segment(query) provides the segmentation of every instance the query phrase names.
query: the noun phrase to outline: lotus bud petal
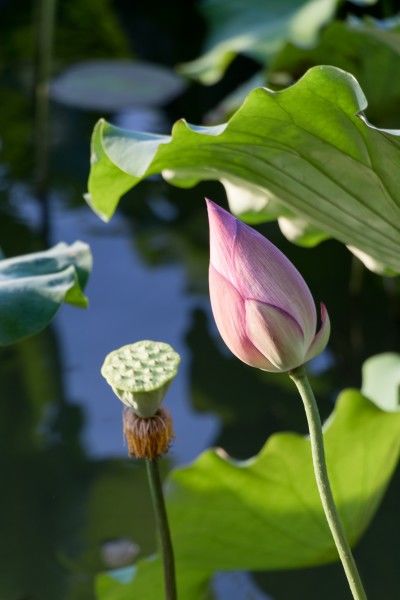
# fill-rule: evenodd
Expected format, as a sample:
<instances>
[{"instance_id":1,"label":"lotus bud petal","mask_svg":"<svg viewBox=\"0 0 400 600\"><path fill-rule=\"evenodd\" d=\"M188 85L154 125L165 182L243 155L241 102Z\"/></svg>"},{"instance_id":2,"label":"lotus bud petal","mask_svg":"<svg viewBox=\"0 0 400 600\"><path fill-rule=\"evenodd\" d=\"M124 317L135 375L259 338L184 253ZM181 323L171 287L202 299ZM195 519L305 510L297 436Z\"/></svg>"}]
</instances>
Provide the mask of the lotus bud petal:
<instances>
[{"instance_id":1,"label":"lotus bud petal","mask_svg":"<svg viewBox=\"0 0 400 600\"><path fill-rule=\"evenodd\" d=\"M215 321L223 339L232 352L242 361L252 366L271 372L284 372L294 369L323 351L328 341L330 333L329 317L325 306L321 304L321 327L317 333L317 316L315 304L309 288L300 274L284 254L263 236L211 201L207 200L210 234L210 261L209 278L210 298Z\"/></svg>"},{"instance_id":2,"label":"lotus bud petal","mask_svg":"<svg viewBox=\"0 0 400 600\"><path fill-rule=\"evenodd\" d=\"M319 330L316 334L307 352L306 361L310 360L322 352L325 348L328 342L330 335L330 320L325 306L322 302L320 307L321 317L321 326Z\"/></svg>"}]
</instances>

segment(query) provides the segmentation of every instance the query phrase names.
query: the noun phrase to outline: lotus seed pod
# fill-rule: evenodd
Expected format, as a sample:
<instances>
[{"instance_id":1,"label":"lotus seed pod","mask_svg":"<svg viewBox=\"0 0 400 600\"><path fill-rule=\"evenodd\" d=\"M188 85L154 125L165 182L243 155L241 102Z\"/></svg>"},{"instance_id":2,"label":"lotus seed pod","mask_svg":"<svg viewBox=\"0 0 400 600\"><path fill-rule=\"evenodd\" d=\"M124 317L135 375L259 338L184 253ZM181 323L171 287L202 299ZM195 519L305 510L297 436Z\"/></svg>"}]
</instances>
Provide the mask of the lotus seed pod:
<instances>
[{"instance_id":1,"label":"lotus seed pod","mask_svg":"<svg viewBox=\"0 0 400 600\"><path fill-rule=\"evenodd\" d=\"M101 369L101 373L118 397L125 405L133 410L137 416L146 419L154 416L160 407L170 383L177 373L180 357L168 343L144 340L124 346L108 354Z\"/></svg>"}]
</instances>

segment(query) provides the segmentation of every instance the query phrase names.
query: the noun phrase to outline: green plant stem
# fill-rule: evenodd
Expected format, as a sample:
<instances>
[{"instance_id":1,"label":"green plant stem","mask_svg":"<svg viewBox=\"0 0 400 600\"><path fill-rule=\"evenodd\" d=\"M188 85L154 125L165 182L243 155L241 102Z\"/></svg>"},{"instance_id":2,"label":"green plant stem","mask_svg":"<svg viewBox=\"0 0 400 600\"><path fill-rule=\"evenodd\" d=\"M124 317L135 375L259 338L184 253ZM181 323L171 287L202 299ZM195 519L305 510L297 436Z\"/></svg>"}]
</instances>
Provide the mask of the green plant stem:
<instances>
[{"instance_id":1,"label":"green plant stem","mask_svg":"<svg viewBox=\"0 0 400 600\"><path fill-rule=\"evenodd\" d=\"M299 392L304 404L310 435L312 457L316 482L327 521L330 529L352 593L354 600L366 600L367 598L355 561L335 504L329 481L326 463L321 422L317 404L306 374L304 367L298 367L289 373Z\"/></svg>"},{"instance_id":2,"label":"green plant stem","mask_svg":"<svg viewBox=\"0 0 400 600\"><path fill-rule=\"evenodd\" d=\"M168 520L159 470L158 459L145 459L148 477L159 536L160 540L164 571L164 578L165 600L177 600L177 595L175 573L175 566L173 549L169 527Z\"/></svg>"}]
</instances>

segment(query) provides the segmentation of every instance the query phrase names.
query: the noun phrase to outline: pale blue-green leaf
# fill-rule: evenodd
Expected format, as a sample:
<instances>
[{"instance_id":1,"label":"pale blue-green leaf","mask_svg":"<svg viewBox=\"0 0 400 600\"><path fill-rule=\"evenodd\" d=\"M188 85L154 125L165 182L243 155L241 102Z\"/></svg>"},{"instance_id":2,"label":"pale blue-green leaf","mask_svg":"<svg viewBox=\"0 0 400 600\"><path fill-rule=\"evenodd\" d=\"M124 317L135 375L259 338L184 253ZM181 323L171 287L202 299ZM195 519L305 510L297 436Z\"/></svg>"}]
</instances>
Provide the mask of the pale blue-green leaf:
<instances>
[{"instance_id":1,"label":"pale blue-green leaf","mask_svg":"<svg viewBox=\"0 0 400 600\"><path fill-rule=\"evenodd\" d=\"M384 410L396 412L400 410L400 354L392 353L385 353L370 358L363 364L362 379L362 392L378 406Z\"/></svg>"},{"instance_id":2,"label":"pale blue-green leaf","mask_svg":"<svg viewBox=\"0 0 400 600\"><path fill-rule=\"evenodd\" d=\"M89 181L89 204L103 219L108 220L116 209L120 196L147 176L160 173L177 185L188 186L205 179L228 180L236 186L254 190L282 205L282 216L291 215L305 220L313 229L353 247L391 271L400 272L400 132L380 130L368 123L361 113L368 105L361 88L351 75L335 67L324 66L311 69L294 85L280 92L259 88L250 93L242 106L226 124L209 127L192 126L183 120L176 122L171 137L139 133L114 127L101 120L94 129L92 144L92 166Z\"/></svg>"},{"instance_id":3,"label":"pale blue-green leaf","mask_svg":"<svg viewBox=\"0 0 400 600\"><path fill-rule=\"evenodd\" d=\"M49 323L62 303L66 302L82 307L87 307L87 299L83 293L92 264L92 259L89 247L84 242L76 242L71 245L60 243L48 250L7 259L0 260L0 345L7 345L40 331Z\"/></svg>"},{"instance_id":4,"label":"pale blue-green leaf","mask_svg":"<svg viewBox=\"0 0 400 600\"><path fill-rule=\"evenodd\" d=\"M52 98L64 104L88 110L114 112L138 106L159 106L165 104L181 93L185 86L185 82L179 75L163 66L145 62L128 60L96 60L79 63L70 67L60 75L51 83L50 92Z\"/></svg>"}]
</instances>

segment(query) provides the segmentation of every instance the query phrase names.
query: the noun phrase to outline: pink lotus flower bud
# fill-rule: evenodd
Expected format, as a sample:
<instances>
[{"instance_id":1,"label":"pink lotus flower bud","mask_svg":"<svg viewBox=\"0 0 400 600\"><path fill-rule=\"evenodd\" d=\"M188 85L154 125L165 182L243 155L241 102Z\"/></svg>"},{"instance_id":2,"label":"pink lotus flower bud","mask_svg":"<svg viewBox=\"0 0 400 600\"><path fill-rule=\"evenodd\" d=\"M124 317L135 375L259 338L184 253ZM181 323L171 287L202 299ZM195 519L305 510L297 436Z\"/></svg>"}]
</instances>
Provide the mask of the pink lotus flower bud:
<instances>
[{"instance_id":1,"label":"pink lotus flower bud","mask_svg":"<svg viewBox=\"0 0 400 600\"><path fill-rule=\"evenodd\" d=\"M211 201L207 200L210 235L210 253L209 286L212 309L220 334L231 351L243 362L269 372L286 372L303 364L321 352L327 344L330 333L330 321L325 305L321 304L321 327L317 332L317 316L314 301L310 291L302 276L284 254L263 236Z\"/></svg>"}]
</instances>

